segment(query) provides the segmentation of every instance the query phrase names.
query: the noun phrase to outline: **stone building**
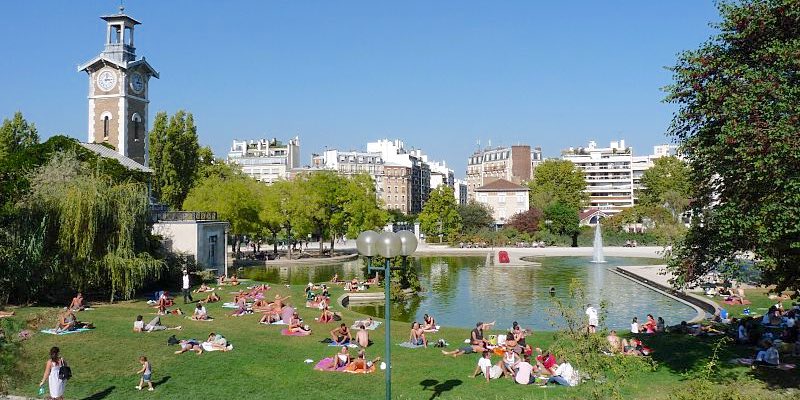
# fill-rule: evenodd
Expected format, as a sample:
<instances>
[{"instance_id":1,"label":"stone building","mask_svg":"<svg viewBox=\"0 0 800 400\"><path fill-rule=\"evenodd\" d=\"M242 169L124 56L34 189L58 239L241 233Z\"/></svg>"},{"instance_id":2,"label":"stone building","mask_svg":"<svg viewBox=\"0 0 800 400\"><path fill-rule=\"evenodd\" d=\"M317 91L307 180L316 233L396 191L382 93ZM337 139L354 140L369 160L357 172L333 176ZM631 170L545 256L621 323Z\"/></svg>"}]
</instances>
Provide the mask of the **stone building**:
<instances>
[{"instance_id":1,"label":"stone building","mask_svg":"<svg viewBox=\"0 0 800 400\"><path fill-rule=\"evenodd\" d=\"M515 214L529 210L529 187L514 183L504 179L496 179L487 184L475 189L475 200L480 203L487 205L492 209L495 226L501 227Z\"/></svg>"},{"instance_id":2,"label":"stone building","mask_svg":"<svg viewBox=\"0 0 800 400\"><path fill-rule=\"evenodd\" d=\"M481 149L473 153L468 159L466 176L468 197L474 200L476 189L498 179L502 179L517 184L521 184L531 179L533 166L540 161L533 158L530 145L515 145L511 146ZM541 159L540 149L537 156Z\"/></svg>"}]
</instances>

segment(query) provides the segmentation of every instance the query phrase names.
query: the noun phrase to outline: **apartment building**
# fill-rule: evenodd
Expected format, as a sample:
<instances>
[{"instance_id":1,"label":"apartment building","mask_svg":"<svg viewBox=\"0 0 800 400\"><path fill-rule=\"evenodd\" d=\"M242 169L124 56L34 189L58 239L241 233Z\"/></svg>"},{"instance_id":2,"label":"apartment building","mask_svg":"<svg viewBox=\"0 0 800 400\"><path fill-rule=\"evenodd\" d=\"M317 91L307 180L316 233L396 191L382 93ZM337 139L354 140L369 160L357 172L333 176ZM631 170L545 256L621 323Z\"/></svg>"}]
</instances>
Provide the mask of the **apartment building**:
<instances>
[{"instance_id":1,"label":"apartment building","mask_svg":"<svg viewBox=\"0 0 800 400\"><path fill-rule=\"evenodd\" d=\"M407 214L411 208L411 202L412 198L411 193L411 179L412 169L403 165L391 164L386 164L384 167L384 174L381 192L381 198L383 201L386 209L395 209Z\"/></svg>"},{"instance_id":2,"label":"apartment building","mask_svg":"<svg viewBox=\"0 0 800 400\"><path fill-rule=\"evenodd\" d=\"M271 139L243 140L234 140L227 156L227 163L240 165L243 173L265 183L271 183L280 179L288 179L291 170L300 166L300 147L299 136L284 143L275 138Z\"/></svg>"},{"instance_id":3,"label":"apartment building","mask_svg":"<svg viewBox=\"0 0 800 400\"><path fill-rule=\"evenodd\" d=\"M505 225L509 218L518 213L529 210L529 187L517 184L501 178L475 189L475 200L480 203L487 205L492 209L495 225L498 227Z\"/></svg>"},{"instance_id":4,"label":"apartment building","mask_svg":"<svg viewBox=\"0 0 800 400\"><path fill-rule=\"evenodd\" d=\"M466 179L467 183L468 197L474 200L476 189L498 179L503 179L518 184L528 181L532 176L531 172L534 164L530 145L515 145L511 146L480 149L475 152L468 158ZM541 152L539 148L538 157L541 161Z\"/></svg>"}]
</instances>

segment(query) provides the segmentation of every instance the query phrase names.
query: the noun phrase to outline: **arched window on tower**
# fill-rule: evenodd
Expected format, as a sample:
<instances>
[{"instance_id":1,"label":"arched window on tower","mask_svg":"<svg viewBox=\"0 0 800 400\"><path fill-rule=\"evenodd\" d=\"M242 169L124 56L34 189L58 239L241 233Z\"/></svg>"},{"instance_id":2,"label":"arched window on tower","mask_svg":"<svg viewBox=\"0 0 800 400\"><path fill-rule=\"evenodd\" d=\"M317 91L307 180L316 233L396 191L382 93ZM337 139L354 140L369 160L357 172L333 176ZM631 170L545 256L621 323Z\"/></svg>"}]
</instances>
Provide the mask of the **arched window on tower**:
<instances>
[{"instance_id":1,"label":"arched window on tower","mask_svg":"<svg viewBox=\"0 0 800 400\"><path fill-rule=\"evenodd\" d=\"M104 139L108 139L109 133L109 116L104 116L103 119L103 135Z\"/></svg>"},{"instance_id":2,"label":"arched window on tower","mask_svg":"<svg viewBox=\"0 0 800 400\"><path fill-rule=\"evenodd\" d=\"M140 140L141 136L142 124L142 120L138 113L134 113L132 117L133 127L133 137L134 141L138 142Z\"/></svg>"}]
</instances>

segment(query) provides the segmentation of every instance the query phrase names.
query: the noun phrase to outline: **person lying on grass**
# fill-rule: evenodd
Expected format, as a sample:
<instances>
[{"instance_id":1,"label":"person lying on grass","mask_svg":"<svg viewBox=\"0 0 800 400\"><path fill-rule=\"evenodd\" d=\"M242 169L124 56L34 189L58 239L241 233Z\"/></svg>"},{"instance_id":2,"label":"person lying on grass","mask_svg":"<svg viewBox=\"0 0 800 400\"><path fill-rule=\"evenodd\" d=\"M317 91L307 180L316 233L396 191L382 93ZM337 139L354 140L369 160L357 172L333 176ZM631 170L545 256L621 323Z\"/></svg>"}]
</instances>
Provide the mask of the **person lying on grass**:
<instances>
[{"instance_id":1,"label":"person lying on grass","mask_svg":"<svg viewBox=\"0 0 800 400\"><path fill-rule=\"evenodd\" d=\"M415 321L412 324L410 331L409 338L409 342L413 345L417 345L417 346L421 345L427 348L427 340L425 336L425 332L422 328L419 323Z\"/></svg>"},{"instance_id":2,"label":"person lying on grass","mask_svg":"<svg viewBox=\"0 0 800 400\"><path fill-rule=\"evenodd\" d=\"M15 316L15 312L13 311L0 311L0 318Z\"/></svg>"},{"instance_id":3,"label":"person lying on grass","mask_svg":"<svg viewBox=\"0 0 800 400\"><path fill-rule=\"evenodd\" d=\"M198 301L201 303L212 303L217 302L221 299L217 293L213 292L208 295L207 295L206 299Z\"/></svg>"},{"instance_id":4,"label":"person lying on grass","mask_svg":"<svg viewBox=\"0 0 800 400\"><path fill-rule=\"evenodd\" d=\"M253 303L251 308L256 312L263 312L270 311L272 308L272 302L269 302L263 299L258 299L253 302Z\"/></svg>"},{"instance_id":5,"label":"person lying on grass","mask_svg":"<svg viewBox=\"0 0 800 400\"><path fill-rule=\"evenodd\" d=\"M481 354L485 351L488 351L488 348L482 344L473 345L471 344L458 349L452 351L448 351L442 350L442 354L444 355L456 357L464 354L468 354L477 353Z\"/></svg>"},{"instance_id":6,"label":"person lying on grass","mask_svg":"<svg viewBox=\"0 0 800 400\"><path fill-rule=\"evenodd\" d=\"M496 379L502 376L502 369L497 365L492 365L491 358L491 352L487 350L482 352L482 356L479 360L475 370L471 376L473 379L482 373L485 377L487 383L491 379Z\"/></svg>"},{"instance_id":7,"label":"person lying on grass","mask_svg":"<svg viewBox=\"0 0 800 400\"><path fill-rule=\"evenodd\" d=\"M259 321L259 323L264 324L272 324L283 320L280 314L268 313L268 312L263 314Z\"/></svg>"},{"instance_id":8,"label":"person lying on grass","mask_svg":"<svg viewBox=\"0 0 800 400\"><path fill-rule=\"evenodd\" d=\"M69 306L69 310L77 312L82 310L85 309L84 299L81 292L78 292L77 294L72 300Z\"/></svg>"},{"instance_id":9,"label":"person lying on grass","mask_svg":"<svg viewBox=\"0 0 800 400\"><path fill-rule=\"evenodd\" d=\"M312 329L307 325L303 325L301 320L297 312L294 312L290 321L288 328L288 332L293 333L297 333L306 332L310 334Z\"/></svg>"},{"instance_id":10,"label":"person lying on grass","mask_svg":"<svg viewBox=\"0 0 800 400\"><path fill-rule=\"evenodd\" d=\"M220 351L227 352L229 348L227 340L223 335L211 332L208 337L206 343L210 344L211 347L215 349Z\"/></svg>"},{"instance_id":11,"label":"person lying on grass","mask_svg":"<svg viewBox=\"0 0 800 400\"><path fill-rule=\"evenodd\" d=\"M331 337L334 344L348 344L352 340L351 333L349 329L345 323L341 323L339 327L334 329L330 331Z\"/></svg>"},{"instance_id":12,"label":"person lying on grass","mask_svg":"<svg viewBox=\"0 0 800 400\"><path fill-rule=\"evenodd\" d=\"M160 324L160 316L155 316L148 324L144 324L142 315L137 315L135 323L134 321L133 330L135 332L147 332L167 330L181 330L183 326L169 327Z\"/></svg>"},{"instance_id":13,"label":"person lying on grass","mask_svg":"<svg viewBox=\"0 0 800 400\"><path fill-rule=\"evenodd\" d=\"M197 341L193 339L188 340L180 340L178 344L180 346L180 350L175 351L174 354L181 354L190 351L194 351L199 355L203 353L203 349Z\"/></svg>"},{"instance_id":14,"label":"person lying on grass","mask_svg":"<svg viewBox=\"0 0 800 400\"><path fill-rule=\"evenodd\" d=\"M202 283L201 286L193 291L195 293L210 292L215 290L204 283Z\"/></svg>"},{"instance_id":15,"label":"person lying on grass","mask_svg":"<svg viewBox=\"0 0 800 400\"><path fill-rule=\"evenodd\" d=\"M203 304L199 302L199 303L196 304L196 307L191 318L194 320L208 320L209 318L207 311Z\"/></svg>"}]
</instances>

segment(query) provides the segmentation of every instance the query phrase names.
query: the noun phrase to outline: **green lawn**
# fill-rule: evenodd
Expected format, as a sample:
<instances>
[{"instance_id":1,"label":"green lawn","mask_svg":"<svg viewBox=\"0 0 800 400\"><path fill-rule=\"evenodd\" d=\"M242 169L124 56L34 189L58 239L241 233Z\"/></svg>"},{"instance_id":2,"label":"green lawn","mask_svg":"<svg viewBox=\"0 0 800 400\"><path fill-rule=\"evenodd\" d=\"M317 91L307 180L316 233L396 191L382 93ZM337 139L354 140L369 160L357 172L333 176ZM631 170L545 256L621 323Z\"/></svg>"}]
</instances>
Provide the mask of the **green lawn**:
<instances>
[{"instance_id":1,"label":"green lawn","mask_svg":"<svg viewBox=\"0 0 800 400\"><path fill-rule=\"evenodd\" d=\"M373 399L383 398L384 373L357 375L314 371L312 366L303 362L307 357L316 361L338 350L320 342L334 326L313 322L318 311L302 308L299 313L312 327L314 334L308 337L285 337L280 335L281 326L263 326L256 323L257 315L234 318L224 316L231 310L223 310L220 303L209 305L209 313L217 319L212 322L194 322L179 316L165 316L162 321L168 325L184 325L184 330L149 333L134 333L131 328L135 315L144 313L146 321L153 309L141 301L96 306L96 310L78 313L79 319L93 321L98 327L95 331L61 336L38 334L25 343L14 393L34 397L49 347L58 345L73 369L74 375L67 388L67 399L126 399L130 398L207 399L241 398L322 399L354 398ZM584 398L593 384L585 384L575 388L547 388L516 385L508 380L487 382L469 377L475 367L478 355L466 355L455 359L442 356L439 349L407 349L394 346L392 354L394 362L393 385L395 397L401 399L426 399L438 397L460 399L519 399ZM683 372L701 363L710 351L710 341L684 336L664 335L646 339L646 343L657 350L654 356L659 365L656 371L636 372L625 396L632 398L662 398L681 382ZM224 334L235 346L233 352L173 355L175 347L166 346L167 337L175 333L178 337L204 339L211 330ZM156 392L135 392L139 355L147 355L153 364ZM429 340L444 338L454 347L460 345L468 335L468 329L445 328L441 334L432 334ZM383 327L370 333L375 344L368 350L368 357L383 356ZM293 299L303 299L302 287L274 286L268 295L292 293ZM392 322L393 343L399 343L408 337L408 324ZM551 340L552 333L538 332L527 340L535 346L546 347ZM19 318L51 310L32 307L18 309ZM361 316L347 310L341 310L348 325ZM747 373L748 369L726 365L726 371L736 374ZM224 302L231 298L228 288L222 290ZM331 295L336 299L342 292L336 287ZM731 358L732 353L725 353L723 359Z\"/></svg>"},{"instance_id":2,"label":"green lawn","mask_svg":"<svg viewBox=\"0 0 800 400\"><path fill-rule=\"evenodd\" d=\"M763 316L766 311L778 301L769 299L769 294L767 289L761 289L751 289L745 290L745 297L752 303L748 305L731 305L723 303L719 297L715 297L714 300L722 307L728 310L731 316L738 318L746 317L742 312L744 309L749 308L751 312L751 315ZM784 301L784 308L789 309L792 301Z\"/></svg>"}]
</instances>

